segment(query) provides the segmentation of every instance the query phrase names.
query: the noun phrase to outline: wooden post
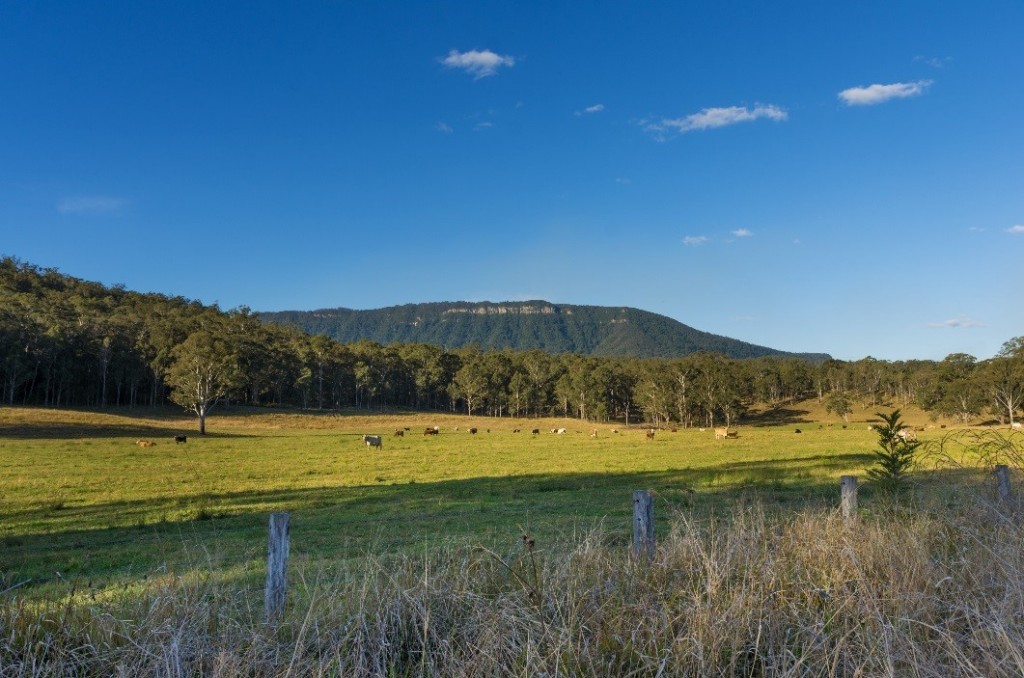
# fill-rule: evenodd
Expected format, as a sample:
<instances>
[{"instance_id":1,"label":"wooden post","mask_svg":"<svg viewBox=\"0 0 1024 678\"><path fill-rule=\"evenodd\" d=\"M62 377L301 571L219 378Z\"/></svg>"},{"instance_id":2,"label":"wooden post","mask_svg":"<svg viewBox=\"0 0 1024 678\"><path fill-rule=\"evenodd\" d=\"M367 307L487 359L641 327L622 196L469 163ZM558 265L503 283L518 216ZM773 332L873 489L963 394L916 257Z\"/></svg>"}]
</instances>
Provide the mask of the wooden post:
<instances>
[{"instance_id":1,"label":"wooden post","mask_svg":"<svg viewBox=\"0 0 1024 678\"><path fill-rule=\"evenodd\" d=\"M857 503L857 477L846 475L841 477L840 481L841 489L841 509L844 520L848 523L852 522L856 519Z\"/></svg>"},{"instance_id":2,"label":"wooden post","mask_svg":"<svg viewBox=\"0 0 1024 678\"><path fill-rule=\"evenodd\" d=\"M283 613L284 609L287 584L286 571L289 552L289 527L290 515L286 513L271 513L269 523L269 538L265 597L266 617L268 623L275 623Z\"/></svg>"},{"instance_id":3,"label":"wooden post","mask_svg":"<svg viewBox=\"0 0 1024 678\"><path fill-rule=\"evenodd\" d=\"M645 555L648 560L653 558L655 546L653 515L653 503L651 493L646 490L634 490L633 495L633 552L635 556Z\"/></svg>"},{"instance_id":4,"label":"wooden post","mask_svg":"<svg viewBox=\"0 0 1024 678\"><path fill-rule=\"evenodd\" d=\"M998 495L1001 502L1008 502L1011 498L1011 492L1010 479L1007 465L995 465L995 473L998 485Z\"/></svg>"}]
</instances>

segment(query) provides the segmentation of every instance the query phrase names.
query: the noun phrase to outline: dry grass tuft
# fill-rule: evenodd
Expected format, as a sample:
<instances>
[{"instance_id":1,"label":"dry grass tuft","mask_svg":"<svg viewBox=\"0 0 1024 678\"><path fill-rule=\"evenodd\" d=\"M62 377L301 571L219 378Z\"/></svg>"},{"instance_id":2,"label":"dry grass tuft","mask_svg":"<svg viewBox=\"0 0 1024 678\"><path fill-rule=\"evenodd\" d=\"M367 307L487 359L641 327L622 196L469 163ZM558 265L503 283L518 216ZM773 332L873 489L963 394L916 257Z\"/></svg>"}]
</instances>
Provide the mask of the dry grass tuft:
<instances>
[{"instance_id":1,"label":"dry grass tuft","mask_svg":"<svg viewBox=\"0 0 1024 678\"><path fill-rule=\"evenodd\" d=\"M368 558L355 570L293 569L285 620L274 628L262 624L261 591L229 586L221 578L199 574L159 584L144 594L99 603L83 601L70 590L66 599L27 602L14 587L0 596L0 676L110 675L395 676L632 676L1018 676L1024 673L1024 531L1009 508L963 496L950 507L892 505L862 516L858 524L847 527L836 513L806 513L786 518L767 516L757 505L738 508L731 517L699 523L679 514L650 564L629 558L628 550L598 529L560 548L525 542L503 554L462 547L440 548L426 555Z\"/></svg>"}]
</instances>

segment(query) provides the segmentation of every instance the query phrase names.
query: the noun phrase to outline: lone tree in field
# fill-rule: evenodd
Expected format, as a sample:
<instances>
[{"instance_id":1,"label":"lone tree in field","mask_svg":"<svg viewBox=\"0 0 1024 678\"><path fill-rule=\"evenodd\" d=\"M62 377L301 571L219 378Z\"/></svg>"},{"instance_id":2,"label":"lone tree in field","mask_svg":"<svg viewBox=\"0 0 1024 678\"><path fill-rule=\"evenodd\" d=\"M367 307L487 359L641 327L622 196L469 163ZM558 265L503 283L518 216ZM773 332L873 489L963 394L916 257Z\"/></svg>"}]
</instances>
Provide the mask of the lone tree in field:
<instances>
[{"instance_id":1,"label":"lone tree in field","mask_svg":"<svg viewBox=\"0 0 1024 678\"><path fill-rule=\"evenodd\" d=\"M875 413L880 418L873 423L878 436L879 450L872 451L876 458L874 466L867 470L868 477L882 489L894 494L904 489L909 472L915 461L916 451L920 444L916 439L907 434L906 427L900 420L901 411L897 409L890 414Z\"/></svg>"},{"instance_id":2,"label":"lone tree in field","mask_svg":"<svg viewBox=\"0 0 1024 678\"><path fill-rule=\"evenodd\" d=\"M849 397L845 391L834 391L827 397L825 402L826 412L830 413L834 413L842 417L844 422L849 423L849 415L852 411L852 406Z\"/></svg>"},{"instance_id":3,"label":"lone tree in field","mask_svg":"<svg viewBox=\"0 0 1024 678\"><path fill-rule=\"evenodd\" d=\"M226 341L206 330L198 330L190 335L172 351L173 362L166 373L165 381L172 389L170 397L172 401L199 416L199 434L205 435L205 424L208 413L235 384L238 370L236 357Z\"/></svg>"}]
</instances>

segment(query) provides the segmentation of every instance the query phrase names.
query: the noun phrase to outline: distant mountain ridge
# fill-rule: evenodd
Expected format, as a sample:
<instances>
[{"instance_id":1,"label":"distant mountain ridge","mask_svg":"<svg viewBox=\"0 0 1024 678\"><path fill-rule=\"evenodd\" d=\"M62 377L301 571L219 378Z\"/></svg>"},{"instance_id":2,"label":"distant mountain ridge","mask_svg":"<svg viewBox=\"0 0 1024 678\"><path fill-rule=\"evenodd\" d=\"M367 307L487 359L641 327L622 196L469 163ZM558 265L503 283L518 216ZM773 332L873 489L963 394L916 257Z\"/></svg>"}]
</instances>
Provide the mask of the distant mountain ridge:
<instances>
[{"instance_id":1,"label":"distant mountain ridge","mask_svg":"<svg viewBox=\"0 0 1024 678\"><path fill-rule=\"evenodd\" d=\"M403 305L371 310L355 310L343 308L258 313L265 320L298 328L310 334L324 334L344 344L366 339L381 343L428 343L452 349L474 344L486 349L540 349L550 353L568 353L612 357L679 357L698 352L721 353L734 358L749 358L765 356L792 357L822 362L831 356L824 353L791 353L697 330L666 316L634 308L557 304L536 300L519 302L442 302Z\"/></svg>"}]
</instances>

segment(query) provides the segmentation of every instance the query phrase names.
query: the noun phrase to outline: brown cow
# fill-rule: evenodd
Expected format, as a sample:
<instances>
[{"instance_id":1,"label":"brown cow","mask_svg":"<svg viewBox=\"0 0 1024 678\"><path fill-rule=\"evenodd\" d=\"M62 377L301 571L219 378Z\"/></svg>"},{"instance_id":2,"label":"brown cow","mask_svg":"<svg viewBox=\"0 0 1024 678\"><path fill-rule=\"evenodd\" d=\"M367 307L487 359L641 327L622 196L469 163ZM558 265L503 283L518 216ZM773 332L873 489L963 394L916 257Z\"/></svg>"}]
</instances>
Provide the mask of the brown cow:
<instances>
[{"instance_id":1,"label":"brown cow","mask_svg":"<svg viewBox=\"0 0 1024 678\"><path fill-rule=\"evenodd\" d=\"M729 438L730 434L728 427L720 427L714 429L715 439L720 439Z\"/></svg>"},{"instance_id":2,"label":"brown cow","mask_svg":"<svg viewBox=\"0 0 1024 678\"><path fill-rule=\"evenodd\" d=\"M404 437L404 430L400 429L396 429L394 432L394 436L397 437Z\"/></svg>"},{"instance_id":3,"label":"brown cow","mask_svg":"<svg viewBox=\"0 0 1024 678\"><path fill-rule=\"evenodd\" d=\"M435 427L429 427L424 430L423 436L431 435L437 435L439 434L439 430Z\"/></svg>"},{"instance_id":4,"label":"brown cow","mask_svg":"<svg viewBox=\"0 0 1024 678\"><path fill-rule=\"evenodd\" d=\"M649 440L653 440L655 436L655 429L651 428L646 433L646 438Z\"/></svg>"},{"instance_id":5,"label":"brown cow","mask_svg":"<svg viewBox=\"0 0 1024 678\"><path fill-rule=\"evenodd\" d=\"M139 439L136 443L139 447L147 448L152 446L156 444L151 441L143 439Z\"/></svg>"}]
</instances>

